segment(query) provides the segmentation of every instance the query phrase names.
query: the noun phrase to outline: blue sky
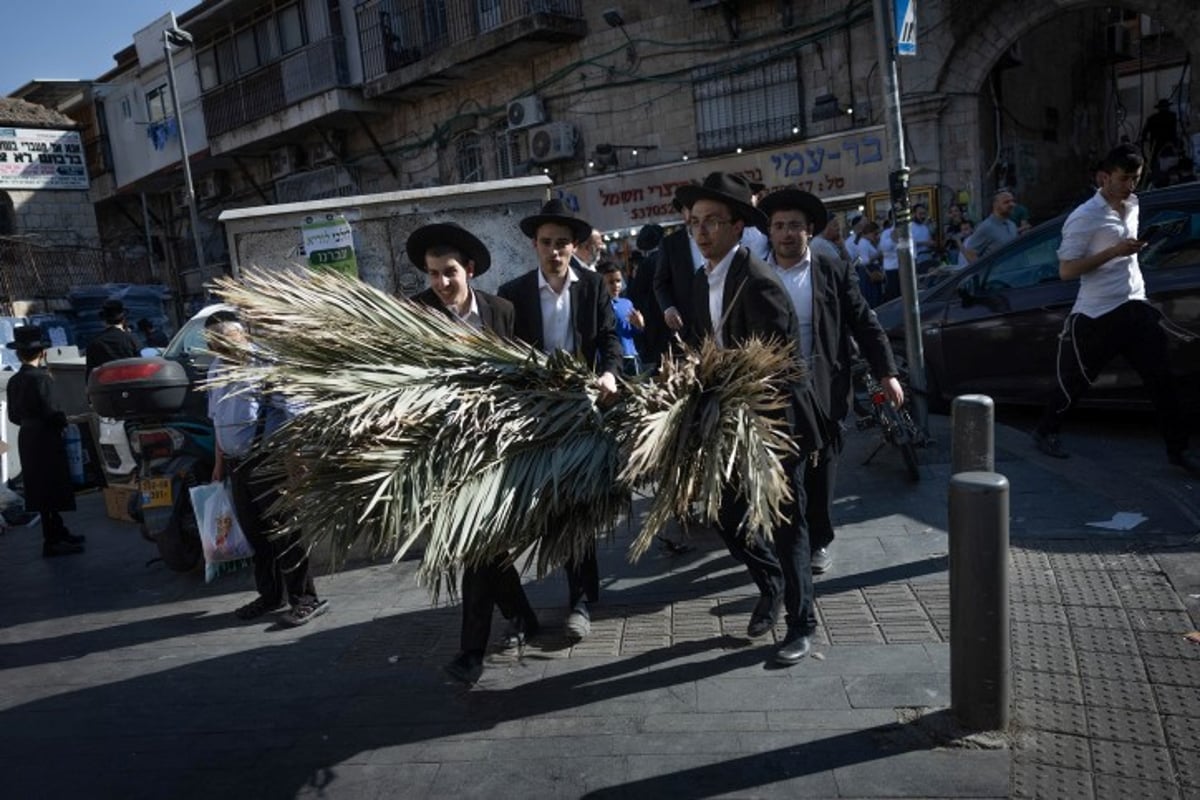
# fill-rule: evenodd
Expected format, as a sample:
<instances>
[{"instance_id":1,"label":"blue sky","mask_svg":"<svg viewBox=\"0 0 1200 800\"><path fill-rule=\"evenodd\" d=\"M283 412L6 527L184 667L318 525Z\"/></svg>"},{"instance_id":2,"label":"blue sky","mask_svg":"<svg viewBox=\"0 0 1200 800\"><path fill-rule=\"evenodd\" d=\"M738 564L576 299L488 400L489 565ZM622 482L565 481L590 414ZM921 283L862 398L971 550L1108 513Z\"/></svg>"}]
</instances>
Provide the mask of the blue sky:
<instances>
[{"instance_id":1,"label":"blue sky","mask_svg":"<svg viewBox=\"0 0 1200 800\"><path fill-rule=\"evenodd\" d=\"M176 3L169 0L34 0L23 12L9 18L0 35L0 95L6 96L32 79L41 78L94 79L116 65L112 55L132 43L133 33L172 9L178 15L199 2Z\"/></svg>"}]
</instances>

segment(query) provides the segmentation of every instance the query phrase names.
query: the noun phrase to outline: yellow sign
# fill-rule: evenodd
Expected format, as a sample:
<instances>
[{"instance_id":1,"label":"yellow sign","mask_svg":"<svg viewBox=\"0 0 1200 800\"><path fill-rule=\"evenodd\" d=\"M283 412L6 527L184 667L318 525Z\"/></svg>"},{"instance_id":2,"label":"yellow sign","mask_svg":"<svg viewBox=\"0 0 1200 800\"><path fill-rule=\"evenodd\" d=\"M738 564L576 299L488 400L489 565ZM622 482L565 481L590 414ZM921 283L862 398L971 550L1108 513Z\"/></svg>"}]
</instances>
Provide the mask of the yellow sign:
<instances>
[{"instance_id":1,"label":"yellow sign","mask_svg":"<svg viewBox=\"0 0 1200 800\"><path fill-rule=\"evenodd\" d=\"M173 502L172 483L170 478L147 478L140 481L142 508L170 507Z\"/></svg>"}]
</instances>

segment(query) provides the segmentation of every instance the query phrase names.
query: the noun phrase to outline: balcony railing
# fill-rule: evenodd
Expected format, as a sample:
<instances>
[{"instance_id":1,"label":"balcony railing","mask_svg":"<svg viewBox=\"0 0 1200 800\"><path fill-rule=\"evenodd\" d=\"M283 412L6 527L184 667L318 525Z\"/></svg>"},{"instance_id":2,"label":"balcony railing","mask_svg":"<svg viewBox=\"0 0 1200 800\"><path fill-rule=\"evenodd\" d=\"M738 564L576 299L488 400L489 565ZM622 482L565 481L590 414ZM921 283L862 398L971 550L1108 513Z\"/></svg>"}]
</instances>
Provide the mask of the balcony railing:
<instances>
[{"instance_id":1,"label":"balcony railing","mask_svg":"<svg viewBox=\"0 0 1200 800\"><path fill-rule=\"evenodd\" d=\"M203 110L208 136L217 136L277 112L321 92L349 84L343 37L329 37L315 42L232 83L220 86L203 95Z\"/></svg>"},{"instance_id":2,"label":"balcony railing","mask_svg":"<svg viewBox=\"0 0 1200 800\"><path fill-rule=\"evenodd\" d=\"M554 30L558 22L566 22L572 27L583 21L582 0L367 0L356 6L357 25L363 64L364 81L370 81L436 54L514 25L523 30Z\"/></svg>"}]
</instances>

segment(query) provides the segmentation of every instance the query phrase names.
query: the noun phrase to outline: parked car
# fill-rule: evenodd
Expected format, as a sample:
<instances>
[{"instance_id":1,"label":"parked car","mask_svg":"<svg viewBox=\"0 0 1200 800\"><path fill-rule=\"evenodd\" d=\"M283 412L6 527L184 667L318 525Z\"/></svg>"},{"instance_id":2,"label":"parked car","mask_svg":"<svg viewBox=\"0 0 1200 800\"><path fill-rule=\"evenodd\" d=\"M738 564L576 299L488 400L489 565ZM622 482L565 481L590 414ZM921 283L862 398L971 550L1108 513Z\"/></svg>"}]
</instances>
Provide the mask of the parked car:
<instances>
[{"instance_id":1,"label":"parked car","mask_svg":"<svg viewBox=\"0 0 1200 800\"><path fill-rule=\"evenodd\" d=\"M1060 280L1057 255L1065 214L1031 230L1023 236L927 289L919 298L930 408L943 410L953 397L966 393L983 393L1002 403L1041 405L1055 384L1058 337L1078 291L1078 280ZM1200 402L1200 182L1140 193L1140 231L1157 226L1154 241L1138 256L1150 302L1173 324L1193 335L1192 342L1170 337L1170 361L1188 406ZM1149 400L1135 371L1120 357L1105 369L1082 402L1087 406L1148 407ZM875 309L898 355L905 353L902 300L894 300Z\"/></svg>"}]
</instances>

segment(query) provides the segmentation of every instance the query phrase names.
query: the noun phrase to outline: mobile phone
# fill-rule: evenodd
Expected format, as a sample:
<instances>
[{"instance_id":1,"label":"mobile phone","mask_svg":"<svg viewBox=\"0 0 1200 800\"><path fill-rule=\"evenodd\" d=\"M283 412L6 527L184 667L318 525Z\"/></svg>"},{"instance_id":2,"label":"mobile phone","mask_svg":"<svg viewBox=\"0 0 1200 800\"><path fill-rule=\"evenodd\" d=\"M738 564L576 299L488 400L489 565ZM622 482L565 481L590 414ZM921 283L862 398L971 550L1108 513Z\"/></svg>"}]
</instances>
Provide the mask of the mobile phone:
<instances>
[{"instance_id":1,"label":"mobile phone","mask_svg":"<svg viewBox=\"0 0 1200 800\"><path fill-rule=\"evenodd\" d=\"M1147 226L1144 230L1140 231L1137 238L1148 246L1152 246L1157 243L1170 237L1175 232L1172 226L1158 223Z\"/></svg>"}]
</instances>

